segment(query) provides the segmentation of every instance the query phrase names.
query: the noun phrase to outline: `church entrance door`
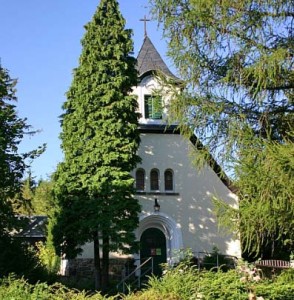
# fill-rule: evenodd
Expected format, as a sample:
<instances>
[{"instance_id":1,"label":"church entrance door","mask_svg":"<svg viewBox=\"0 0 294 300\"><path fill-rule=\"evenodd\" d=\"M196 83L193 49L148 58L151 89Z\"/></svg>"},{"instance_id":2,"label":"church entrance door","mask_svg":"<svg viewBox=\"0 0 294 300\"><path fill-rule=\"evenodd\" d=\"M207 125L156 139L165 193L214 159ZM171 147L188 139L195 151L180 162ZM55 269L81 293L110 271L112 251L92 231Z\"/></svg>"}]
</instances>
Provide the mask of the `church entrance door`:
<instances>
[{"instance_id":1,"label":"church entrance door","mask_svg":"<svg viewBox=\"0 0 294 300\"><path fill-rule=\"evenodd\" d=\"M148 257L153 257L153 274L159 276L163 273L160 264L167 262L166 238L163 232L156 228L148 228L142 233L140 241L140 259L142 264Z\"/></svg>"}]
</instances>

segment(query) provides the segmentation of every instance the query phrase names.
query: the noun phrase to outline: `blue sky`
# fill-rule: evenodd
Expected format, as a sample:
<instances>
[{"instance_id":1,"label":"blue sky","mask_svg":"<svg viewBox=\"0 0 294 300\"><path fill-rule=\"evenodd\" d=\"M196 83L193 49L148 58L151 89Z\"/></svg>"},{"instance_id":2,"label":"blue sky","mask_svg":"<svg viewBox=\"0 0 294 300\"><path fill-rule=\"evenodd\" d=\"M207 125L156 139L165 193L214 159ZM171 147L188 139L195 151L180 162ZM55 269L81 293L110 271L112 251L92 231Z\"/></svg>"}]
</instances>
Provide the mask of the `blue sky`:
<instances>
[{"instance_id":1,"label":"blue sky","mask_svg":"<svg viewBox=\"0 0 294 300\"><path fill-rule=\"evenodd\" d=\"M47 151L32 163L32 171L34 176L45 179L55 170L57 163L63 159L59 141L60 126L58 117L62 112L61 107L65 99L65 94L71 84L73 68L77 67L81 49L80 41L84 33L84 26L92 17L100 1L95 0L0 0L0 53L1 63L4 68L8 69L12 78L18 78L17 91L18 102L17 107L19 116L27 119L27 123L41 132L31 137L26 137L19 148L23 152L34 149L39 145L47 143ZM144 24L138 20L148 13L148 0L119 0L121 11L127 22L126 27L134 30L135 55L137 55L144 39ZM148 35L169 66L170 65L165 56L166 44L162 37L162 33L157 26L157 21L148 22Z\"/></svg>"}]
</instances>

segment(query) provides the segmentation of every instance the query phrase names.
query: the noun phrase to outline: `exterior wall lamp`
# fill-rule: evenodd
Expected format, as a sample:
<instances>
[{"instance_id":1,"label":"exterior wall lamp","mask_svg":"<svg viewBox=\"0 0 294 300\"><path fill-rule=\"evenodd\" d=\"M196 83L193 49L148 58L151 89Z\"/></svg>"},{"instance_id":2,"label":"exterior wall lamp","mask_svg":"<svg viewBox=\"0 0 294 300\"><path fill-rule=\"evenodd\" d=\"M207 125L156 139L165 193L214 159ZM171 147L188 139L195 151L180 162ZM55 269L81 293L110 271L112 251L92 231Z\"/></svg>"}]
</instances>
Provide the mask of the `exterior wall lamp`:
<instances>
[{"instance_id":1,"label":"exterior wall lamp","mask_svg":"<svg viewBox=\"0 0 294 300\"><path fill-rule=\"evenodd\" d=\"M154 212L159 212L160 210L160 206L158 202L157 198L155 198L154 208Z\"/></svg>"}]
</instances>

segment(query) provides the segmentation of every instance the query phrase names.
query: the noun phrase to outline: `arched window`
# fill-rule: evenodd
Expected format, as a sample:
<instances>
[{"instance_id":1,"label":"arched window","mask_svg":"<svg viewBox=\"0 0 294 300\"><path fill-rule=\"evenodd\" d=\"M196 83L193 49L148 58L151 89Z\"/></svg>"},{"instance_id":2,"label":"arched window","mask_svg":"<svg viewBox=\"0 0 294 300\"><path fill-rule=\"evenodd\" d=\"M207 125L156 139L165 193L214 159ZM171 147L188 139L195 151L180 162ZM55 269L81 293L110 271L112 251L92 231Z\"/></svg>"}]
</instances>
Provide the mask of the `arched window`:
<instances>
[{"instance_id":1,"label":"arched window","mask_svg":"<svg viewBox=\"0 0 294 300\"><path fill-rule=\"evenodd\" d=\"M169 169L167 169L164 174L165 190L168 191L172 191L173 189L173 171Z\"/></svg>"},{"instance_id":2,"label":"arched window","mask_svg":"<svg viewBox=\"0 0 294 300\"><path fill-rule=\"evenodd\" d=\"M152 169L150 173L150 190L155 191L159 190L159 171L156 169Z\"/></svg>"},{"instance_id":3,"label":"arched window","mask_svg":"<svg viewBox=\"0 0 294 300\"><path fill-rule=\"evenodd\" d=\"M136 189L137 191L141 191L145 190L145 171L142 169L138 169L136 172Z\"/></svg>"}]
</instances>

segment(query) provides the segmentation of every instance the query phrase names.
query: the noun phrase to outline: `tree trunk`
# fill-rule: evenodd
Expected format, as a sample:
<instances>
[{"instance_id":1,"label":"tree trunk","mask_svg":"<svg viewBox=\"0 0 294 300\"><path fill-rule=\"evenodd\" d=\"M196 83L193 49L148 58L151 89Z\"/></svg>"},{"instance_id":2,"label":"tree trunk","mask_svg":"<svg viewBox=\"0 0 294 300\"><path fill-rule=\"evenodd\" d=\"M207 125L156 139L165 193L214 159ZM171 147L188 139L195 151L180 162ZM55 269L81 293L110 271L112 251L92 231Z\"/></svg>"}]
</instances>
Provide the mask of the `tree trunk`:
<instances>
[{"instance_id":1,"label":"tree trunk","mask_svg":"<svg viewBox=\"0 0 294 300\"><path fill-rule=\"evenodd\" d=\"M94 244L94 266L95 284L95 289L97 290L101 290L102 286L101 273L101 267L100 250L99 239L99 235L98 231L96 232L95 232L93 236Z\"/></svg>"},{"instance_id":2,"label":"tree trunk","mask_svg":"<svg viewBox=\"0 0 294 300\"><path fill-rule=\"evenodd\" d=\"M103 253L102 260L102 276L101 280L102 286L102 290L105 291L109 285L109 237L107 234L103 234L103 244L102 249Z\"/></svg>"}]
</instances>

